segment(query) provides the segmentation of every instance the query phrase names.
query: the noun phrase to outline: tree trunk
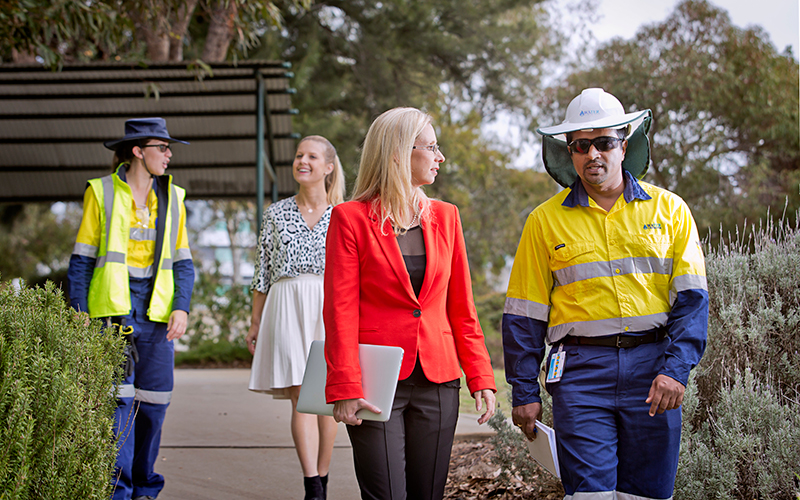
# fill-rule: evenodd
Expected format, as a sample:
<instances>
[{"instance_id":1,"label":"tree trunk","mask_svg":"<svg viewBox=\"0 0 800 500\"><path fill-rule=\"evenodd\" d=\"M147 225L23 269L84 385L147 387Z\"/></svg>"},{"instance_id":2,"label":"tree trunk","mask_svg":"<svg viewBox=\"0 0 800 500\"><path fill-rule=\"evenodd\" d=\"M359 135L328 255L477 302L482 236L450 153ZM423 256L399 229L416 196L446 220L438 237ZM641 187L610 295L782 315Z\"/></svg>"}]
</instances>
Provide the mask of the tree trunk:
<instances>
[{"instance_id":1,"label":"tree trunk","mask_svg":"<svg viewBox=\"0 0 800 500\"><path fill-rule=\"evenodd\" d=\"M205 44L202 56L202 60L207 63L216 62L224 62L234 33L234 22L237 12L237 4L235 0L216 0L211 7L211 12L210 21Z\"/></svg>"},{"instance_id":2,"label":"tree trunk","mask_svg":"<svg viewBox=\"0 0 800 500\"><path fill-rule=\"evenodd\" d=\"M147 3L141 10L134 7L130 13L131 17L134 21L137 31L143 36L147 49L147 57L152 62L165 62L169 60L170 50L170 39L169 37L170 29L168 17L169 11L168 7L162 2L156 2L152 1Z\"/></svg>"},{"instance_id":3,"label":"tree trunk","mask_svg":"<svg viewBox=\"0 0 800 500\"><path fill-rule=\"evenodd\" d=\"M183 61L183 40L199 0L185 0L178 8L176 14L176 21L172 28L170 37L169 60L175 62Z\"/></svg>"},{"instance_id":4,"label":"tree trunk","mask_svg":"<svg viewBox=\"0 0 800 500\"><path fill-rule=\"evenodd\" d=\"M12 47L11 54L13 63L36 63L36 54L26 51L19 51L15 48Z\"/></svg>"}]
</instances>

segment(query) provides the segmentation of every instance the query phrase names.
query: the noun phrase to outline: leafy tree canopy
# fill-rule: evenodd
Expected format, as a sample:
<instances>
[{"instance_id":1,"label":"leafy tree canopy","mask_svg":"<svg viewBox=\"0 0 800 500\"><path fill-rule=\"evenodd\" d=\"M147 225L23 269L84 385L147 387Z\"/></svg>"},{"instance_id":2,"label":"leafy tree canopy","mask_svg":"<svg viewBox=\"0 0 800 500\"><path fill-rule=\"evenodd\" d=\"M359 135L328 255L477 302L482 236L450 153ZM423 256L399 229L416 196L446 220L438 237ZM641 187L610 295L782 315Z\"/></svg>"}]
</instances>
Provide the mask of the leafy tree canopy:
<instances>
[{"instance_id":1,"label":"leafy tree canopy","mask_svg":"<svg viewBox=\"0 0 800 500\"><path fill-rule=\"evenodd\" d=\"M602 87L619 98L629 111L652 108L655 123L651 131L653 164L645 180L677 192L690 204L700 226L712 230L756 220L763 215L765 205L780 213L788 199L789 215L800 207L800 134L798 130L798 63L790 52L779 54L760 27L741 29L732 25L726 12L703 0L687 0L680 4L672 15L662 23L644 27L630 40L616 39L598 49L592 67L574 72L563 85L550 90L545 108L551 112L549 120L561 122L566 104L585 87Z\"/></svg>"},{"instance_id":2,"label":"leafy tree canopy","mask_svg":"<svg viewBox=\"0 0 800 500\"><path fill-rule=\"evenodd\" d=\"M542 67L548 61L556 58L560 50L559 38L553 34L540 0L395 0L380 2L366 2L362 0L336 0L315 3L305 11L277 1L285 21L282 28L273 27L266 32L256 57L291 61L296 74L294 85L299 89L295 102L301 113L296 125L301 133L319 133L328 137L339 147L344 166L353 174L357 159L357 150L372 119L385 110L398 106L412 106L431 110L442 94L461 103L460 111L476 110L483 121L502 109L527 114L542 77Z\"/></svg>"}]
</instances>

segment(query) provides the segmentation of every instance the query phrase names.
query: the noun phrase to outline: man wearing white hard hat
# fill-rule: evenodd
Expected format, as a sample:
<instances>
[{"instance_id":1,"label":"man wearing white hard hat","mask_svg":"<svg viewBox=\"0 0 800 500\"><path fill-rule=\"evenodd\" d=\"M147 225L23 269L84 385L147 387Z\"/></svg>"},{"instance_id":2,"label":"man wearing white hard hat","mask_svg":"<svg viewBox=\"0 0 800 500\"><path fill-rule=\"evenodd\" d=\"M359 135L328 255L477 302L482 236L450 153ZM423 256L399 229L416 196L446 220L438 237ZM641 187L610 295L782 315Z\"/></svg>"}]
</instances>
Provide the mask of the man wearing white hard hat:
<instances>
[{"instance_id":1,"label":"man wearing white hard hat","mask_svg":"<svg viewBox=\"0 0 800 500\"><path fill-rule=\"evenodd\" d=\"M541 415L539 376L547 344L552 345L544 371L546 389L551 396L561 477L568 499L671 499L679 455L682 399L691 369L699 362L705 348L708 316L708 298L704 259L695 223L685 202L675 194L639 180L646 173L650 160L648 133L652 116L649 110L626 113L618 99L600 88L586 89L570 103L563 124L537 129L543 137L543 159L548 173L566 189L536 208L527 219L514 262L503 315L503 337L507 380L512 386L512 418L529 439L536 439L535 422Z\"/></svg>"}]
</instances>

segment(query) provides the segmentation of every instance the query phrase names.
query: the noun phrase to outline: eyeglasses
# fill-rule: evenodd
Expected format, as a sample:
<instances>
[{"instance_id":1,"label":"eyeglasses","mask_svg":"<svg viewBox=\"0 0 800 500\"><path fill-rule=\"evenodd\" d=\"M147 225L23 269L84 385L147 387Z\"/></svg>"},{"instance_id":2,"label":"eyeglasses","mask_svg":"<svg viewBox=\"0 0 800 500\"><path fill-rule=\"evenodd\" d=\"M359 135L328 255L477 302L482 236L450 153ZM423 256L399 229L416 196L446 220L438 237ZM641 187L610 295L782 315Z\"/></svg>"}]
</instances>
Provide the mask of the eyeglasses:
<instances>
[{"instance_id":1,"label":"eyeglasses","mask_svg":"<svg viewBox=\"0 0 800 500\"><path fill-rule=\"evenodd\" d=\"M170 146L169 144L150 144L148 145L140 146L141 148L154 147L158 148L161 153L165 153L168 149L169 150L171 151Z\"/></svg>"},{"instance_id":2,"label":"eyeglasses","mask_svg":"<svg viewBox=\"0 0 800 500\"><path fill-rule=\"evenodd\" d=\"M412 149L427 150L433 152L434 154L441 153L441 149L440 149L438 144L432 144L434 145L420 146L412 146Z\"/></svg>"},{"instance_id":3,"label":"eyeglasses","mask_svg":"<svg viewBox=\"0 0 800 500\"><path fill-rule=\"evenodd\" d=\"M568 146L571 153L587 154L589 151L591 146L594 145L597 150L601 152L606 152L616 148L616 147L624 140L616 137L603 136L592 139L577 139L571 142Z\"/></svg>"}]
</instances>

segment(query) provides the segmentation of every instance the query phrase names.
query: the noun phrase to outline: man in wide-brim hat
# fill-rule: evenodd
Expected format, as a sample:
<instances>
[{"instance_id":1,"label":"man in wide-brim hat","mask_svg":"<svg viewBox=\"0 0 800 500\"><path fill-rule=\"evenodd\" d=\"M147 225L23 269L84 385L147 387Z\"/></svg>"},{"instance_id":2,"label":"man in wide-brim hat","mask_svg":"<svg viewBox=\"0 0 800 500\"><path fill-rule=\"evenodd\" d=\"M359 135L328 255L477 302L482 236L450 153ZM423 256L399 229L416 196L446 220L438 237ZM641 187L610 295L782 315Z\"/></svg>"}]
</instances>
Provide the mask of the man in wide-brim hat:
<instances>
[{"instance_id":1,"label":"man in wide-brim hat","mask_svg":"<svg viewBox=\"0 0 800 500\"><path fill-rule=\"evenodd\" d=\"M664 499L672 497L678 460L681 423L681 405L690 370L699 362L705 348L708 316L708 296L703 255L695 223L685 202L677 195L639 180L649 165L650 110L626 113L618 99L599 88L590 88L571 101L563 124L537 129L543 137L543 159L548 173L566 189L536 208L527 218L512 270L503 317L503 337L507 380L512 386L512 418L530 440L536 438L534 421L541 415L539 377L547 342L552 346L546 365L545 387L552 398L560 474L568 498L609 498Z\"/></svg>"}]
</instances>

